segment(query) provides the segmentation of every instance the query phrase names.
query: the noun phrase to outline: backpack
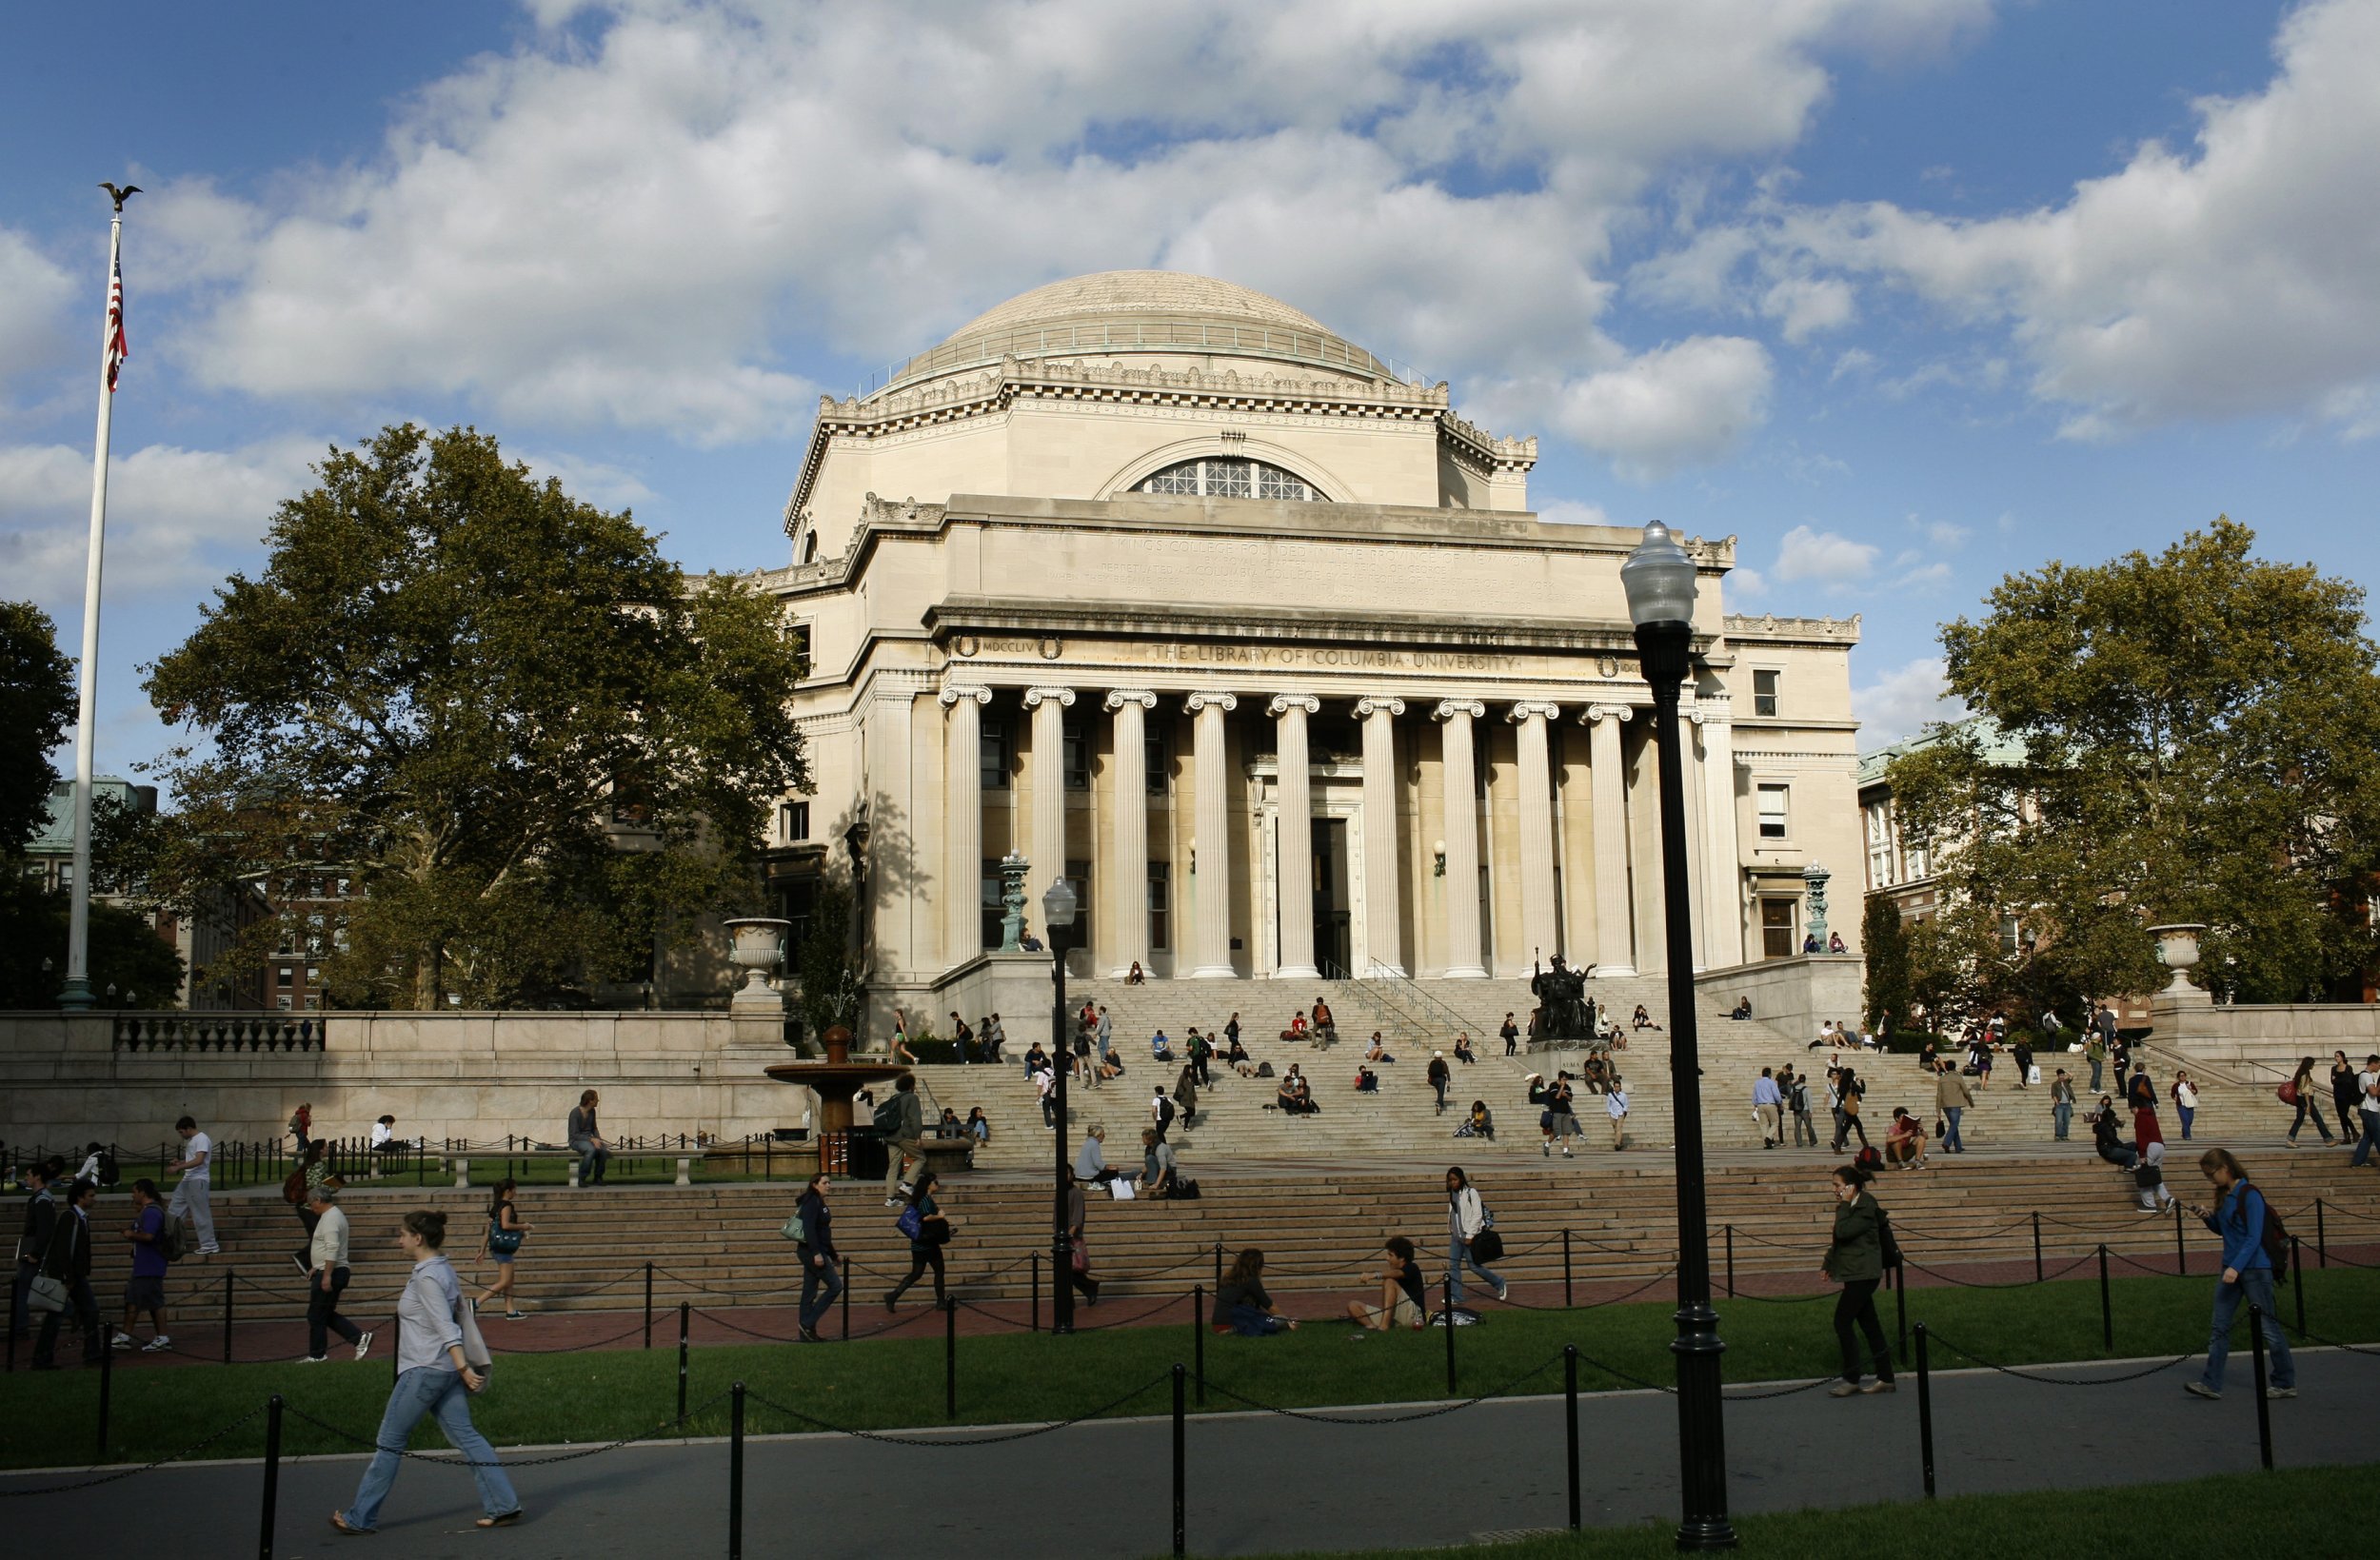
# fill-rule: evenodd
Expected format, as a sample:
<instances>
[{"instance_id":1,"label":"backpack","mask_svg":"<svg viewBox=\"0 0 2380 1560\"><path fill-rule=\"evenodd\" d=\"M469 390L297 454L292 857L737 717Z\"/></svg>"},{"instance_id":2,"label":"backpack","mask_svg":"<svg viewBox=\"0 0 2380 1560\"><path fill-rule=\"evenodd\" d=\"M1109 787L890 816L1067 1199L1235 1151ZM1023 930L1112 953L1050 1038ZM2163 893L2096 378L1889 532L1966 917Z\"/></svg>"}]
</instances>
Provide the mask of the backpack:
<instances>
[{"instance_id":1,"label":"backpack","mask_svg":"<svg viewBox=\"0 0 2380 1560\"><path fill-rule=\"evenodd\" d=\"M2255 1194L2264 1205L2265 1212L2260 1244L2272 1268L2273 1280L2276 1285L2287 1281L2291 1255L2291 1237L2278 1212L2260 1191Z\"/></svg>"},{"instance_id":2,"label":"backpack","mask_svg":"<svg viewBox=\"0 0 2380 1560\"><path fill-rule=\"evenodd\" d=\"M898 1093L874 1106L872 1116L873 1126L878 1133L889 1135L900 1128L902 1114Z\"/></svg>"},{"instance_id":3,"label":"backpack","mask_svg":"<svg viewBox=\"0 0 2380 1560\"><path fill-rule=\"evenodd\" d=\"M305 1199L306 1187L305 1182L306 1173L304 1167L292 1171L284 1180L281 1190L285 1202L293 1205L302 1203Z\"/></svg>"},{"instance_id":4,"label":"backpack","mask_svg":"<svg viewBox=\"0 0 2380 1560\"><path fill-rule=\"evenodd\" d=\"M1889 1269L1900 1269L1903 1264L1903 1254L1892 1227L1889 1214L1879 1206L1878 1213L1879 1248L1882 1266Z\"/></svg>"},{"instance_id":5,"label":"backpack","mask_svg":"<svg viewBox=\"0 0 2380 1560\"><path fill-rule=\"evenodd\" d=\"M183 1221L169 1210L164 1218L159 1233L153 1243L154 1248L165 1260L169 1263L180 1261L188 1250Z\"/></svg>"},{"instance_id":6,"label":"backpack","mask_svg":"<svg viewBox=\"0 0 2380 1560\"><path fill-rule=\"evenodd\" d=\"M1854 1163L1858 1168L1872 1172L1880 1172L1885 1164L1880 1151L1872 1146L1863 1146L1854 1158Z\"/></svg>"},{"instance_id":7,"label":"backpack","mask_svg":"<svg viewBox=\"0 0 2380 1560\"><path fill-rule=\"evenodd\" d=\"M109 1150L102 1150L99 1155L97 1169L98 1184L104 1188L113 1188L119 1181L119 1167L115 1156Z\"/></svg>"}]
</instances>

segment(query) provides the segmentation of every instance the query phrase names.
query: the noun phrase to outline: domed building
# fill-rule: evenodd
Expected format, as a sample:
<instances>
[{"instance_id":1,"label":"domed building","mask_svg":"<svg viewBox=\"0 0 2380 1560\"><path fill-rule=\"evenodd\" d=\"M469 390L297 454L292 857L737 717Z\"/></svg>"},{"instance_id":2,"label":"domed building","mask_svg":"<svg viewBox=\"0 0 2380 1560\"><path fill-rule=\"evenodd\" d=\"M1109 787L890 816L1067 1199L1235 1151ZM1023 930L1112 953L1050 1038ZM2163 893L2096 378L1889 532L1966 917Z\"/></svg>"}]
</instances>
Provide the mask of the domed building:
<instances>
[{"instance_id":1,"label":"domed building","mask_svg":"<svg viewBox=\"0 0 2380 1560\"><path fill-rule=\"evenodd\" d=\"M1636 529L1542 523L1528 508L1536 439L1493 433L1458 416L1444 383L1426 384L1281 301L1210 277L1121 270L1055 282L1001 304L849 401L823 400L784 515L792 563L763 576L809 646L810 669L793 697L809 741L815 794L785 800L770 869L788 914L802 920L818 873L858 869L874 1011L978 1012L982 983L1046 966L1002 960L1001 859L1028 861L1030 923L1055 872L1074 881L1081 905L1077 974L1173 979L1358 978L1444 983L1525 976L1540 953L1618 978L1665 970L1650 723L1617 567L1640 538ZM1801 948L1802 869L1815 859L1858 859L1847 661L1857 620L1726 618L1721 605L1734 539L1689 543L1701 567L1688 778L1698 966L1722 968Z\"/></svg>"}]
</instances>

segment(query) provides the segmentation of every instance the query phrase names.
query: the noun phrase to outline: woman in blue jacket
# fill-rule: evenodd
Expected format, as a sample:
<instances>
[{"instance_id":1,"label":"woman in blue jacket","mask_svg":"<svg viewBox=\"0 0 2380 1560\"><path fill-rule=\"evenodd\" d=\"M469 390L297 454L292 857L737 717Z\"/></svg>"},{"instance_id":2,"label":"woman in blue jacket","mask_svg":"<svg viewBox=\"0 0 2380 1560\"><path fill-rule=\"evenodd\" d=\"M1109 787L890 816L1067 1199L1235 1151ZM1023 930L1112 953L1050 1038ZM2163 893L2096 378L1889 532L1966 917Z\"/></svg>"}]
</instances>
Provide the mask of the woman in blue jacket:
<instances>
[{"instance_id":1,"label":"woman in blue jacket","mask_svg":"<svg viewBox=\"0 0 2380 1560\"><path fill-rule=\"evenodd\" d=\"M2200 1168L2218 1195L2214 1209L2192 1204L2192 1211L2223 1239L2223 1267L2216 1292L2205 1372L2199 1379L2185 1384L2186 1392L2210 1400L2221 1397L2232 1324L2243 1299L2260 1309L2271 1363L2269 1398L2295 1397L2293 1360L2274 1308L2274 1271L2262 1243L2269 1211L2264 1195L2250 1183L2246 1170L2230 1151L2217 1148L2201 1155Z\"/></svg>"}]
</instances>

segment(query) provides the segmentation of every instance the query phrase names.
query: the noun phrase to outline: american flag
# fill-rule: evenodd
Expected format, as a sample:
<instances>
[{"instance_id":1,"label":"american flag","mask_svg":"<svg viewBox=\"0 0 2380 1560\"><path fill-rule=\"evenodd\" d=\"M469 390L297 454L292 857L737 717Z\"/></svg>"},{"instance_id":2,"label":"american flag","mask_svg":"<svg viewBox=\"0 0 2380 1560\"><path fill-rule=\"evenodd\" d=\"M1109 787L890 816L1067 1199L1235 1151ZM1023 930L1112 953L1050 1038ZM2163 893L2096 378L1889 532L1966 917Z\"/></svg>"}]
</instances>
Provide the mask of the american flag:
<instances>
[{"instance_id":1,"label":"american flag","mask_svg":"<svg viewBox=\"0 0 2380 1560\"><path fill-rule=\"evenodd\" d=\"M115 390L121 365L130 356L124 326L124 306L120 258L112 263L108 316L106 354L106 387L111 393Z\"/></svg>"}]
</instances>

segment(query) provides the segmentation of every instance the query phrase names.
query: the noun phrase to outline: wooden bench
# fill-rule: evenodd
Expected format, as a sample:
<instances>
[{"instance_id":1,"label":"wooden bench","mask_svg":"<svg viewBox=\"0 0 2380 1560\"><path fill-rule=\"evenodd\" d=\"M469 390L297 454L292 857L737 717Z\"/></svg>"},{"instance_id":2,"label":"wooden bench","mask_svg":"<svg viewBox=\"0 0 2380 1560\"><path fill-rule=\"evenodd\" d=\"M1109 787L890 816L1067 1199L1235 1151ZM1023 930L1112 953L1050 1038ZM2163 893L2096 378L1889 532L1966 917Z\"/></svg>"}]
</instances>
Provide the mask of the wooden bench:
<instances>
[{"instance_id":1,"label":"wooden bench","mask_svg":"<svg viewBox=\"0 0 2380 1560\"><path fill-rule=\"evenodd\" d=\"M580 1187L580 1167L584 1156L575 1150L546 1148L497 1149L468 1153L431 1153L428 1156L443 1167L452 1165L455 1189L468 1189L471 1160L566 1160L567 1185L573 1190ZM674 1157L677 1169L675 1186L691 1186L691 1162L706 1155L707 1148L658 1154L637 1153L636 1157ZM612 1150L613 1158L624 1157L623 1151Z\"/></svg>"}]
</instances>

